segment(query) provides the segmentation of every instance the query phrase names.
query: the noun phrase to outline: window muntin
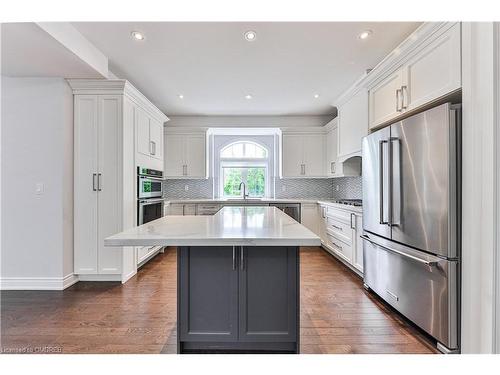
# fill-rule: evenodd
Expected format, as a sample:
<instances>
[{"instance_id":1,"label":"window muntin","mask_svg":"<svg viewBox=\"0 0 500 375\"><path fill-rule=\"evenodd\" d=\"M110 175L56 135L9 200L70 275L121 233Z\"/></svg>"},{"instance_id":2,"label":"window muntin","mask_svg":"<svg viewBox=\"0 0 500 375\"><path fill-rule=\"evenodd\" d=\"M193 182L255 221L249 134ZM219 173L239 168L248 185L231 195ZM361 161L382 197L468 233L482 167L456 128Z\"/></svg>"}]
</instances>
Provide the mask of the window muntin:
<instances>
[{"instance_id":1,"label":"window muntin","mask_svg":"<svg viewBox=\"0 0 500 375\"><path fill-rule=\"evenodd\" d=\"M263 147L256 143L247 141L240 141L231 144L222 149L220 155L221 159L258 159L267 158L268 154L266 148Z\"/></svg>"}]
</instances>

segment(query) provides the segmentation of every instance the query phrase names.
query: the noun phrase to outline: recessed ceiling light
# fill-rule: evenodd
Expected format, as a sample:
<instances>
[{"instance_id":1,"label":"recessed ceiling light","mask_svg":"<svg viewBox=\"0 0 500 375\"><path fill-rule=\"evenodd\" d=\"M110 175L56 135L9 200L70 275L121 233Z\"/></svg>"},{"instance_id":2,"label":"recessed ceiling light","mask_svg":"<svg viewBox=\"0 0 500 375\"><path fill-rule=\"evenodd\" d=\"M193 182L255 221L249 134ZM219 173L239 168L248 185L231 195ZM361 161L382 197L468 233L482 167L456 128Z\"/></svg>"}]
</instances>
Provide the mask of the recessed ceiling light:
<instances>
[{"instance_id":1,"label":"recessed ceiling light","mask_svg":"<svg viewBox=\"0 0 500 375\"><path fill-rule=\"evenodd\" d=\"M184 99L184 95L183 94L179 94L178 97L180 99Z\"/></svg>"},{"instance_id":2,"label":"recessed ceiling light","mask_svg":"<svg viewBox=\"0 0 500 375\"><path fill-rule=\"evenodd\" d=\"M318 94L314 94L314 98L316 98L316 99L320 97L320 95Z\"/></svg>"},{"instance_id":3,"label":"recessed ceiling light","mask_svg":"<svg viewBox=\"0 0 500 375\"><path fill-rule=\"evenodd\" d=\"M131 35L135 40L144 40L145 38L145 37L141 32L137 31L133 31L132 30Z\"/></svg>"},{"instance_id":4,"label":"recessed ceiling light","mask_svg":"<svg viewBox=\"0 0 500 375\"><path fill-rule=\"evenodd\" d=\"M246 31L244 35L246 40L251 42L256 40L256 36L257 36L255 31Z\"/></svg>"},{"instance_id":5,"label":"recessed ceiling light","mask_svg":"<svg viewBox=\"0 0 500 375\"><path fill-rule=\"evenodd\" d=\"M245 99L249 100L253 98L252 95L248 94L246 96L245 94Z\"/></svg>"},{"instance_id":6,"label":"recessed ceiling light","mask_svg":"<svg viewBox=\"0 0 500 375\"><path fill-rule=\"evenodd\" d=\"M358 35L358 38L362 40L366 39L371 36L372 32L371 30L366 30L362 32Z\"/></svg>"}]
</instances>

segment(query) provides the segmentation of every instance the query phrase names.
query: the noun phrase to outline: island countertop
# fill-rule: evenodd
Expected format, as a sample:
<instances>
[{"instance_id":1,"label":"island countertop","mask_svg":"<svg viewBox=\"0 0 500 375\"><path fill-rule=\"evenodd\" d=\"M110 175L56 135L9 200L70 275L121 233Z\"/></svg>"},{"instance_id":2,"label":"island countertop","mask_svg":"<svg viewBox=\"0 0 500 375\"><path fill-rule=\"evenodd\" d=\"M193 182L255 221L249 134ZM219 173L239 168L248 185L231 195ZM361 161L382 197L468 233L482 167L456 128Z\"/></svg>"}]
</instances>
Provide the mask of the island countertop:
<instances>
[{"instance_id":1,"label":"island countertop","mask_svg":"<svg viewBox=\"0 0 500 375\"><path fill-rule=\"evenodd\" d=\"M226 206L212 216L166 216L137 227L132 228L104 239L105 246L321 246L321 239L308 229L275 207L248 206L244 207Z\"/></svg>"}]
</instances>

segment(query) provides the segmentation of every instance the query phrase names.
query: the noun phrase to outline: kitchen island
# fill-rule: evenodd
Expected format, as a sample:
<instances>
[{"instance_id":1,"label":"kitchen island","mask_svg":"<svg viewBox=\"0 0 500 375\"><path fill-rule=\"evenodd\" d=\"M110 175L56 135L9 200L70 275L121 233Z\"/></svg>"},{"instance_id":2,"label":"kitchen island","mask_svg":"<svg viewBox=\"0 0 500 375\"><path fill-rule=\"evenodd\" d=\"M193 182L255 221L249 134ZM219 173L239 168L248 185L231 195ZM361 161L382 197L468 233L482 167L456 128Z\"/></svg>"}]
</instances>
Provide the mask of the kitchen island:
<instances>
[{"instance_id":1,"label":"kitchen island","mask_svg":"<svg viewBox=\"0 0 500 375\"><path fill-rule=\"evenodd\" d=\"M177 325L178 353L217 352L256 352L299 353L299 246L320 246L319 237L275 207L233 207L223 208L213 216L168 216L128 230L105 239L105 246L178 246Z\"/></svg>"}]
</instances>

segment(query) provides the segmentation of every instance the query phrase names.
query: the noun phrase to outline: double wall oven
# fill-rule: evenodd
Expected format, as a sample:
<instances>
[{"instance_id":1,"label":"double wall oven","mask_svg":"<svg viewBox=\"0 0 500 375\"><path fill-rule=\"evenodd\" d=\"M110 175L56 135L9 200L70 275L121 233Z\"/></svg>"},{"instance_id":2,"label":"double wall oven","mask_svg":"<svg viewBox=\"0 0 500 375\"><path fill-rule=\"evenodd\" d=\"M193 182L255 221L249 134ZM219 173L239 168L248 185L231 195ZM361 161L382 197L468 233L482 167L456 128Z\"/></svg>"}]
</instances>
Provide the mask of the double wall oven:
<instances>
[{"instance_id":1,"label":"double wall oven","mask_svg":"<svg viewBox=\"0 0 500 375\"><path fill-rule=\"evenodd\" d=\"M162 171L155 170L142 167L138 167L138 174L137 178L138 184L137 188L138 196L137 225L141 225L159 218L163 217L162 180L163 175Z\"/></svg>"},{"instance_id":2,"label":"double wall oven","mask_svg":"<svg viewBox=\"0 0 500 375\"><path fill-rule=\"evenodd\" d=\"M163 215L163 210L164 202L162 196L162 184L163 172L156 170L138 166L137 171L137 225L142 225L154 220L161 218ZM142 265L154 255L163 247L160 246L147 246L136 248L137 252L137 261L138 267Z\"/></svg>"}]
</instances>

